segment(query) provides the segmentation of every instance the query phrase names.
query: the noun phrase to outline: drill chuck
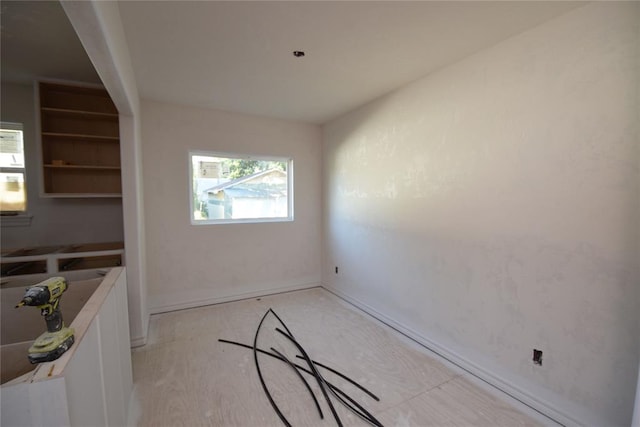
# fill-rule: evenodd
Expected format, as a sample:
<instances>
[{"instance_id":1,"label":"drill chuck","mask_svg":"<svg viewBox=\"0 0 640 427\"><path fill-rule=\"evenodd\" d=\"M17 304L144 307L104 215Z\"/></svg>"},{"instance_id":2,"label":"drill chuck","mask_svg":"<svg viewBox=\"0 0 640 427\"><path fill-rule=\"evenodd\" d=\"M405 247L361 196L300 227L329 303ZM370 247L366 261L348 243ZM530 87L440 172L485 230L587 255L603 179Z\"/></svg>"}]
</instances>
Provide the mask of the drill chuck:
<instances>
[{"instance_id":1,"label":"drill chuck","mask_svg":"<svg viewBox=\"0 0 640 427\"><path fill-rule=\"evenodd\" d=\"M23 298L20 302L16 307L20 307L25 305L30 306L42 306L50 302L52 296L48 286L46 285L36 285L28 288Z\"/></svg>"}]
</instances>

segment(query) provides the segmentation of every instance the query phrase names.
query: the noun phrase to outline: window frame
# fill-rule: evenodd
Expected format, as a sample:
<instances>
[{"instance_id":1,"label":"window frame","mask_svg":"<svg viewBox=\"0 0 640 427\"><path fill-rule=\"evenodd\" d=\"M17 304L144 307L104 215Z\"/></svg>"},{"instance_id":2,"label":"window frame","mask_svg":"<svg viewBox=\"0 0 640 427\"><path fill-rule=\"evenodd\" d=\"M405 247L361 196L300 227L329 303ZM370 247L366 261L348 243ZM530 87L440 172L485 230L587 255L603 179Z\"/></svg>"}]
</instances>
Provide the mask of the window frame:
<instances>
[{"instance_id":1,"label":"window frame","mask_svg":"<svg viewBox=\"0 0 640 427\"><path fill-rule=\"evenodd\" d=\"M197 150L193 149L188 151L188 176L189 216L191 225L205 225L238 224L294 222L294 158L285 156L260 155L202 150ZM226 219L217 219L195 220L194 215L194 177L193 156L200 156L244 160L274 161L287 163L287 211L288 215L285 217L273 217Z\"/></svg>"},{"instance_id":2,"label":"window frame","mask_svg":"<svg viewBox=\"0 0 640 427\"><path fill-rule=\"evenodd\" d=\"M29 217L28 210L28 191L27 187L28 181L26 159L24 135L24 123L14 122L0 121L0 129L5 130L20 131L22 134L22 167L6 166L0 165L0 173L15 174L22 174L24 193L24 210L4 210L0 209L0 214L3 218L3 222L9 218L16 218Z\"/></svg>"}]
</instances>

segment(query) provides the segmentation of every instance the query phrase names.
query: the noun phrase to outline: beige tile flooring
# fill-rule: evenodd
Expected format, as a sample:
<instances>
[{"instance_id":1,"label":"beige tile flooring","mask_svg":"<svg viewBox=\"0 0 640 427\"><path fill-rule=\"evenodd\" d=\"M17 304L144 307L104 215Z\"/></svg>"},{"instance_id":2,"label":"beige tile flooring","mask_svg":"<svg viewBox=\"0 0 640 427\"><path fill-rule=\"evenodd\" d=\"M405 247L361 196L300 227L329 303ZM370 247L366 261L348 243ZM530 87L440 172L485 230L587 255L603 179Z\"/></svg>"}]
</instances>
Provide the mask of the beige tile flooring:
<instances>
[{"instance_id":1,"label":"beige tile flooring","mask_svg":"<svg viewBox=\"0 0 640 427\"><path fill-rule=\"evenodd\" d=\"M141 426L283 426L263 391L256 372L252 350L218 342L219 337L252 345L255 331L264 313L271 308L280 316L311 358L342 372L379 396L380 401L376 401L335 375L320 369L325 379L341 388L370 412L385 426L502 426L539 425L550 422L507 397L479 386L468 374L439 360L430 353L321 288L307 290L151 316L148 345L133 350L134 397L132 407L132 423ZM321 419L307 390L294 371L283 362L261 355L259 359L265 381L283 414L293 426L337 426L315 380L307 376L326 417ZM279 325L273 316L267 316L260 333L258 347L268 350L272 346L293 360L297 353L294 346L274 330ZM369 425L334 400L335 408L344 425Z\"/></svg>"}]
</instances>

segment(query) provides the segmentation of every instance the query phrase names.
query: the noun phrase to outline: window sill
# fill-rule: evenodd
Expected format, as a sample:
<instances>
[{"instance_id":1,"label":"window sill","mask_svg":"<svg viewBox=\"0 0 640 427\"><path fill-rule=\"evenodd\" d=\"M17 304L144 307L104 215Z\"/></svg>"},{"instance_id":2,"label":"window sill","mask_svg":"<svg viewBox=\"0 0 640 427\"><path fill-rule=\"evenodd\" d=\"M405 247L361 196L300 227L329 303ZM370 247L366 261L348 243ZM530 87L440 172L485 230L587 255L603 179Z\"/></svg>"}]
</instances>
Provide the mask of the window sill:
<instances>
[{"instance_id":1,"label":"window sill","mask_svg":"<svg viewBox=\"0 0 640 427\"><path fill-rule=\"evenodd\" d=\"M21 215L6 215L0 216L0 223L2 228L9 227L27 227L31 225L31 221L34 215L23 214Z\"/></svg>"}]
</instances>

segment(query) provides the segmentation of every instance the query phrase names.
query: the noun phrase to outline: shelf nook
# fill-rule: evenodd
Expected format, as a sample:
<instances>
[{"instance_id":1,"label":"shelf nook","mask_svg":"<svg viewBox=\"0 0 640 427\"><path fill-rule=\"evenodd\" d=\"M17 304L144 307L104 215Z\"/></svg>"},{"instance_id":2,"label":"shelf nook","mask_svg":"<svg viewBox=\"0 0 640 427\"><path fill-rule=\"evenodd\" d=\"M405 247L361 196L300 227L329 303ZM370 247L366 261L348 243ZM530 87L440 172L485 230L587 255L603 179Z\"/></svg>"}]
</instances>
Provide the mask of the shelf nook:
<instances>
[{"instance_id":1,"label":"shelf nook","mask_svg":"<svg viewBox=\"0 0 640 427\"><path fill-rule=\"evenodd\" d=\"M100 88L45 82L39 82L40 133L42 147L43 195L54 197L121 197L121 180L118 112L106 90Z\"/></svg>"}]
</instances>

